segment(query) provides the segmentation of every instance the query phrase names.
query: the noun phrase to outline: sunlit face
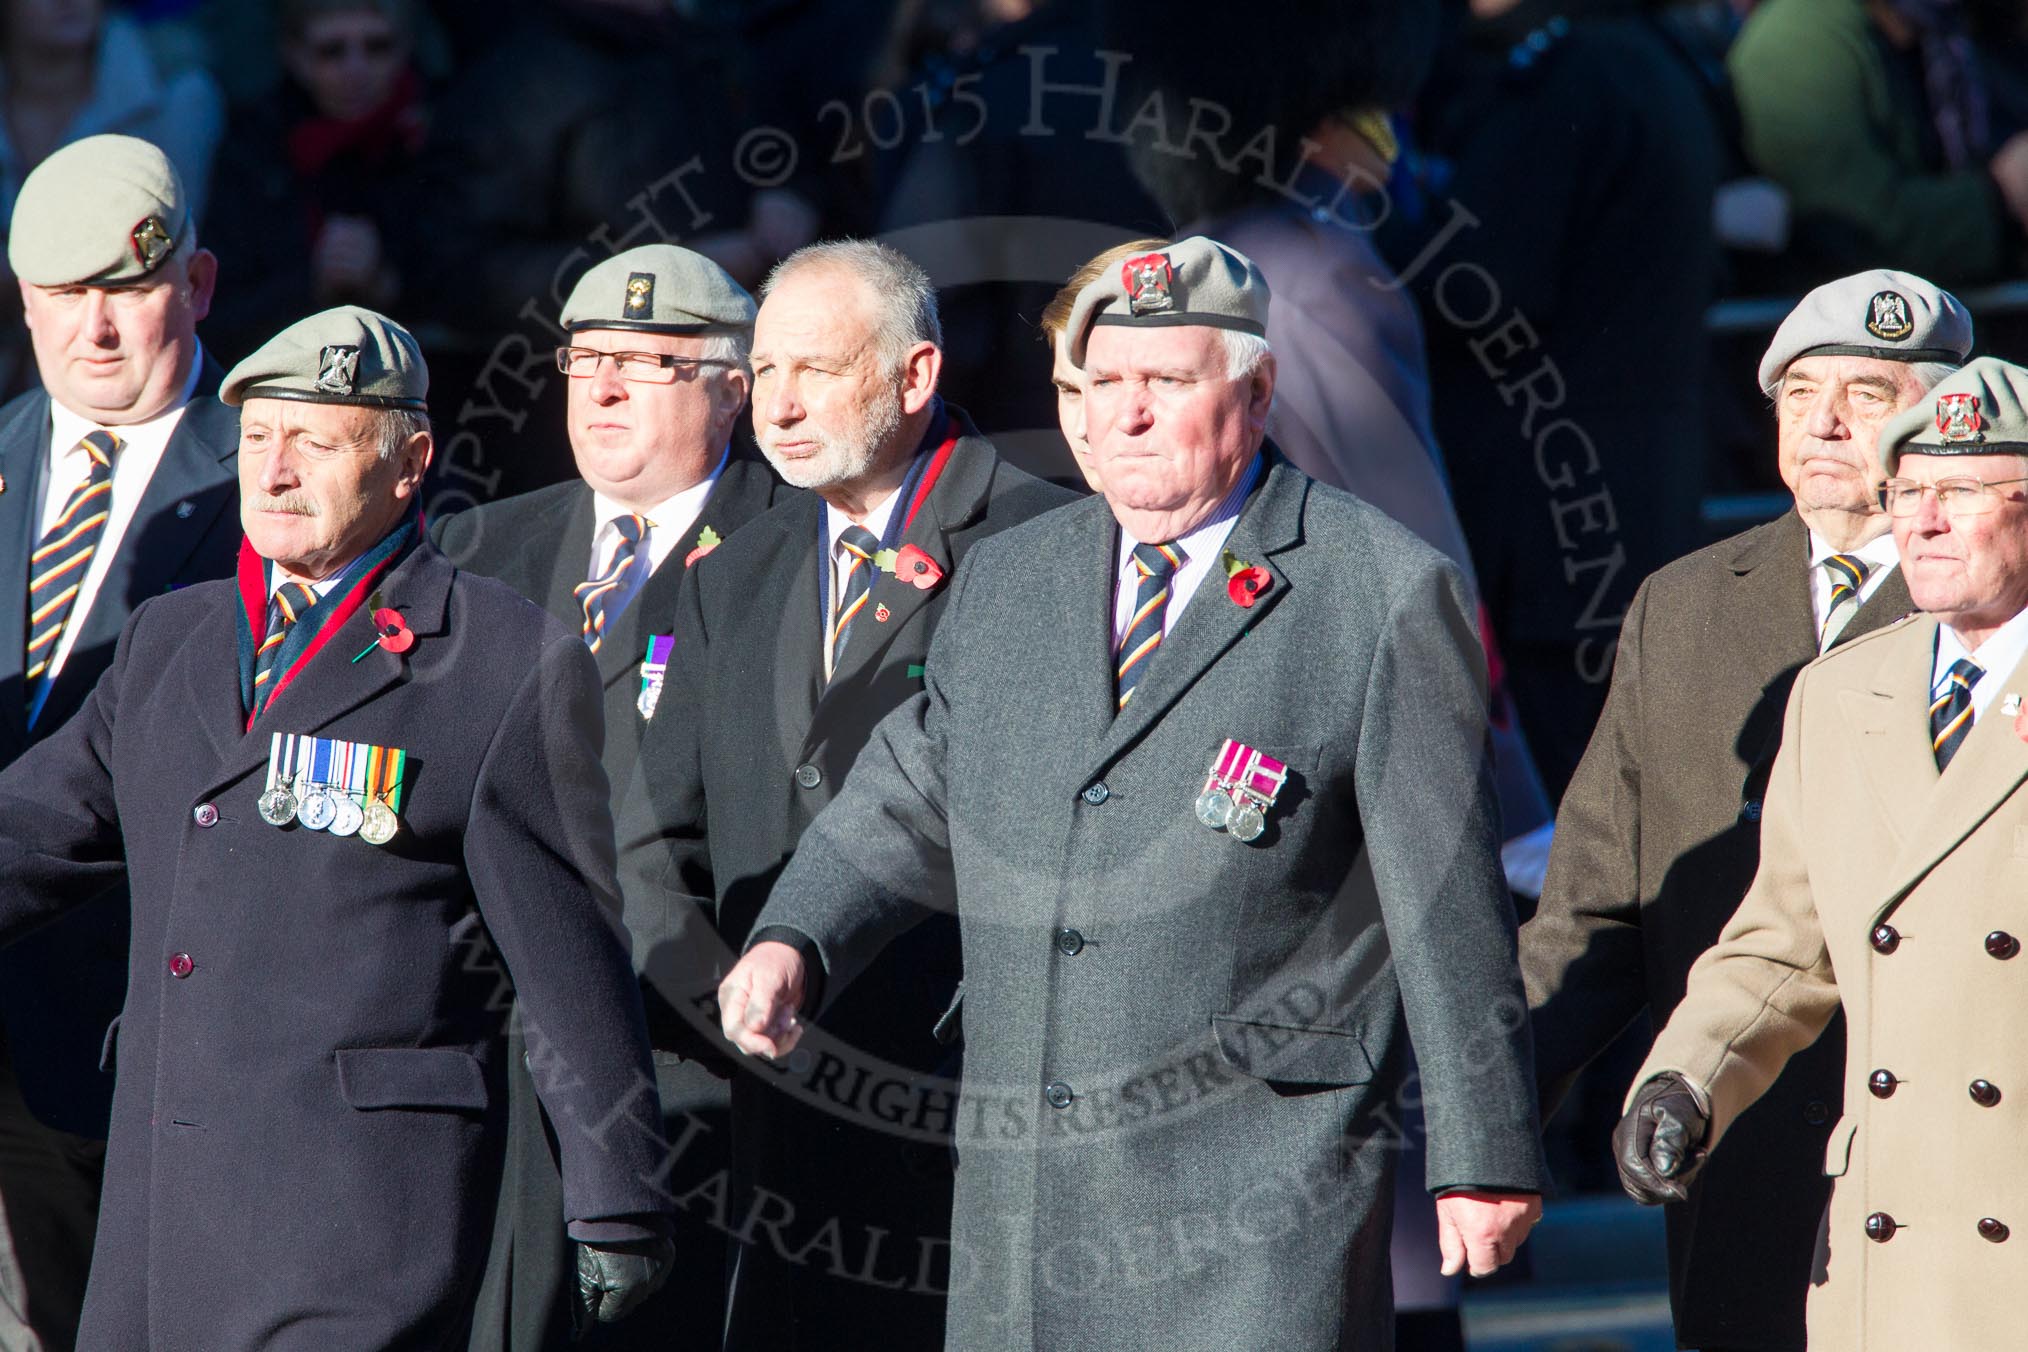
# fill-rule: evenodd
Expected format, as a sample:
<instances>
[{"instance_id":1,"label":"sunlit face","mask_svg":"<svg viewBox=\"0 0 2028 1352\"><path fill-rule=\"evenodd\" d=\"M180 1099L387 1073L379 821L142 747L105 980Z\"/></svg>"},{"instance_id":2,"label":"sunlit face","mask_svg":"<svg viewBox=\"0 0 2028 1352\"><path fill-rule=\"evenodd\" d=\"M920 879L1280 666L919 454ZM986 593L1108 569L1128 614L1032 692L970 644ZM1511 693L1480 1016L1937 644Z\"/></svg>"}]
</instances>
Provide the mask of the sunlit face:
<instances>
[{"instance_id":1,"label":"sunlit face","mask_svg":"<svg viewBox=\"0 0 2028 1352\"><path fill-rule=\"evenodd\" d=\"M1874 452L1881 432L1892 417L1920 400L1926 391L1909 363L1859 356L1811 355L1790 363L1776 392L1779 474L1802 510L1866 513L1876 508L1880 474Z\"/></svg>"},{"instance_id":2,"label":"sunlit face","mask_svg":"<svg viewBox=\"0 0 2028 1352\"><path fill-rule=\"evenodd\" d=\"M300 36L284 44L284 59L289 70L323 116L342 121L357 121L386 103L409 57L409 43L397 27L383 14L365 7L316 15L306 23Z\"/></svg>"},{"instance_id":3,"label":"sunlit face","mask_svg":"<svg viewBox=\"0 0 2028 1352\"><path fill-rule=\"evenodd\" d=\"M1147 327L1100 325L1091 330L1086 353L1085 425L1106 497L1117 506L1138 512L1194 514L1200 507L1206 515L1231 490L1262 439L1273 388L1273 359L1251 377L1235 379L1228 375L1227 352L1218 330L1203 326Z\"/></svg>"},{"instance_id":4,"label":"sunlit face","mask_svg":"<svg viewBox=\"0 0 2028 1352\"><path fill-rule=\"evenodd\" d=\"M158 415L180 397L197 350L195 326L208 312L216 276L216 262L208 251L197 250L185 258L172 260L146 281L129 285L44 287L21 284L25 320L42 383L57 403L94 422L110 426L141 422Z\"/></svg>"},{"instance_id":5,"label":"sunlit face","mask_svg":"<svg viewBox=\"0 0 2028 1352\"><path fill-rule=\"evenodd\" d=\"M1913 604L1957 628L1995 627L2028 606L2028 491L2028 484L2013 483L1993 489L1989 510L1973 515L1950 515L1932 494L1924 494L1916 514L1892 519L1893 532ZM1971 478L1991 483L2028 477L2028 457L2017 455L1928 455L1903 452L1894 477L1928 485L1943 479Z\"/></svg>"},{"instance_id":6,"label":"sunlit face","mask_svg":"<svg viewBox=\"0 0 2028 1352\"><path fill-rule=\"evenodd\" d=\"M327 578L376 544L410 508L432 454L431 438L424 432L384 460L380 455L380 415L376 409L291 399L254 398L242 407L238 466L243 530L257 552L297 579L315 581Z\"/></svg>"},{"instance_id":7,"label":"sunlit face","mask_svg":"<svg viewBox=\"0 0 2028 1352\"><path fill-rule=\"evenodd\" d=\"M1088 486L1095 492L1102 492L1095 459L1086 436L1084 397L1084 373L1070 362L1060 334L1052 344L1053 362L1051 377L1061 431Z\"/></svg>"},{"instance_id":8,"label":"sunlit face","mask_svg":"<svg viewBox=\"0 0 2028 1352\"><path fill-rule=\"evenodd\" d=\"M775 470L794 487L820 489L862 480L889 458L883 454L903 421L904 372L887 369L875 347L871 300L855 277L838 269L812 266L788 274L759 306L752 354L754 431L759 445Z\"/></svg>"},{"instance_id":9,"label":"sunlit face","mask_svg":"<svg viewBox=\"0 0 2028 1352\"><path fill-rule=\"evenodd\" d=\"M660 503L698 482L710 472L724 450L747 391L747 374L718 365L677 365L671 384L624 380L611 360L604 360L590 378L566 378L568 432L578 472L598 493L640 509ZM652 352L698 359L713 342L703 337L587 328L570 334L568 345L607 352Z\"/></svg>"}]
</instances>

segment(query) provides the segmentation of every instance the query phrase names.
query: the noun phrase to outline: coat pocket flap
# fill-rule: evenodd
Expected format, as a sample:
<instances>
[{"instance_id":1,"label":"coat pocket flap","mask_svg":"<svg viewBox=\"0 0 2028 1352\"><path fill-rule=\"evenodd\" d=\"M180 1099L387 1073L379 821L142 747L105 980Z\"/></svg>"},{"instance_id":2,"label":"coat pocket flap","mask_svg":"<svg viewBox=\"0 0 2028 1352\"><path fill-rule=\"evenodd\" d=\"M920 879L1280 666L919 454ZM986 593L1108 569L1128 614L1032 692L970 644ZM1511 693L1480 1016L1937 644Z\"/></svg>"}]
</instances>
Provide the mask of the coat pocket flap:
<instances>
[{"instance_id":1,"label":"coat pocket flap","mask_svg":"<svg viewBox=\"0 0 2028 1352\"><path fill-rule=\"evenodd\" d=\"M121 1016L115 1016L108 1026L103 1038L98 1067L101 1072L111 1073L115 1071L118 1038Z\"/></svg>"},{"instance_id":2,"label":"coat pocket flap","mask_svg":"<svg viewBox=\"0 0 2028 1352\"><path fill-rule=\"evenodd\" d=\"M1823 1172L1826 1177L1843 1177L1848 1170L1852 1143L1859 1124L1856 1116L1845 1116L1834 1126L1827 1143L1824 1160Z\"/></svg>"},{"instance_id":3,"label":"coat pocket flap","mask_svg":"<svg viewBox=\"0 0 2028 1352\"><path fill-rule=\"evenodd\" d=\"M361 1110L392 1108L485 1109L489 1101L483 1068L474 1054L455 1048L356 1048L337 1050L336 1057L340 1090L348 1105Z\"/></svg>"},{"instance_id":4,"label":"coat pocket flap","mask_svg":"<svg viewBox=\"0 0 2028 1352\"><path fill-rule=\"evenodd\" d=\"M1370 1082L1375 1070L1358 1034L1345 1029L1250 1019L1227 1015L1211 1016L1221 1056L1229 1065L1258 1080L1299 1084L1346 1086Z\"/></svg>"}]
</instances>

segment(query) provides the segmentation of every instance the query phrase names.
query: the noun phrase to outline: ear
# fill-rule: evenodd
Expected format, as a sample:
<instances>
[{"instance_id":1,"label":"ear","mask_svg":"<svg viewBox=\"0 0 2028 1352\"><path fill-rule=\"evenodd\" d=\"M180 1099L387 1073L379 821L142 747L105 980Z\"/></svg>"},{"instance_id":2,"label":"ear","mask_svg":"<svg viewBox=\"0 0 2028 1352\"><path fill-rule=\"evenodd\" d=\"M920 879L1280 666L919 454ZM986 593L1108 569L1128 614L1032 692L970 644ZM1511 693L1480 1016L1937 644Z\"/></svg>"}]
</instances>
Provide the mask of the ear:
<instances>
[{"instance_id":1,"label":"ear","mask_svg":"<svg viewBox=\"0 0 2028 1352\"><path fill-rule=\"evenodd\" d=\"M1248 400L1248 426L1257 433L1264 434L1268 417L1272 404L1276 375L1276 360L1273 352L1266 353L1249 379Z\"/></svg>"},{"instance_id":2,"label":"ear","mask_svg":"<svg viewBox=\"0 0 2028 1352\"><path fill-rule=\"evenodd\" d=\"M943 353L933 344L926 341L917 344L907 353L903 361L902 409L905 415L912 415L927 407L935 394L940 377Z\"/></svg>"},{"instance_id":3,"label":"ear","mask_svg":"<svg viewBox=\"0 0 2028 1352\"><path fill-rule=\"evenodd\" d=\"M745 369L736 368L726 372L717 384L714 397L714 416L730 423L745 405L750 394L751 377Z\"/></svg>"},{"instance_id":4,"label":"ear","mask_svg":"<svg viewBox=\"0 0 2028 1352\"><path fill-rule=\"evenodd\" d=\"M214 294L218 267L216 256L210 250L199 247L191 256L187 265L187 282L192 321L201 321L207 317Z\"/></svg>"},{"instance_id":5,"label":"ear","mask_svg":"<svg viewBox=\"0 0 2028 1352\"><path fill-rule=\"evenodd\" d=\"M396 456L400 466L394 490L397 500L406 500L418 493L433 457L434 446L432 434L426 430L412 435Z\"/></svg>"}]
</instances>

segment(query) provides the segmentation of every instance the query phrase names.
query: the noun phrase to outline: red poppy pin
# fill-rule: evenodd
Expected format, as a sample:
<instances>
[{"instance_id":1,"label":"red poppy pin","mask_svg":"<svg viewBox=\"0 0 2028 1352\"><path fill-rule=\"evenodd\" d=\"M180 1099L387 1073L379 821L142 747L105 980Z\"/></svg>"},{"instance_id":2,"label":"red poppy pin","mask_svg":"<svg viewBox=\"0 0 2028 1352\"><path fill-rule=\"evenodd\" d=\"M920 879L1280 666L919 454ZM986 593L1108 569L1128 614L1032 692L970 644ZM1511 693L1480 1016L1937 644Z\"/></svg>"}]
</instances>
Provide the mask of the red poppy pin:
<instances>
[{"instance_id":1,"label":"red poppy pin","mask_svg":"<svg viewBox=\"0 0 2028 1352\"><path fill-rule=\"evenodd\" d=\"M944 578L944 571L941 565L918 546L908 545L898 550L880 550L874 557L874 563L883 570L921 590L933 589Z\"/></svg>"},{"instance_id":2,"label":"red poppy pin","mask_svg":"<svg viewBox=\"0 0 2028 1352\"><path fill-rule=\"evenodd\" d=\"M372 617L378 645L390 653L401 654L411 650L415 641L415 635L408 627L400 613L392 608L375 609Z\"/></svg>"},{"instance_id":3,"label":"red poppy pin","mask_svg":"<svg viewBox=\"0 0 2028 1352\"><path fill-rule=\"evenodd\" d=\"M696 561L712 552L721 542L721 538L713 528L706 524L700 532L697 545L685 555L684 564L686 568L692 566Z\"/></svg>"},{"instance_id":4,"label":"red poppy pin","mask_svg":"<svg viewBox=\"0 0 2028 1352\"><path fill-rule=\"evenodd\" d=\"M1228 594L1233 603L1244 609L1252 607L1260 596L1266 593L1272 585L1272 576L1264 568L1246 563L1227 550L1223 554L1222 559L1228 582Z\"/></svg>"}]
</instances>

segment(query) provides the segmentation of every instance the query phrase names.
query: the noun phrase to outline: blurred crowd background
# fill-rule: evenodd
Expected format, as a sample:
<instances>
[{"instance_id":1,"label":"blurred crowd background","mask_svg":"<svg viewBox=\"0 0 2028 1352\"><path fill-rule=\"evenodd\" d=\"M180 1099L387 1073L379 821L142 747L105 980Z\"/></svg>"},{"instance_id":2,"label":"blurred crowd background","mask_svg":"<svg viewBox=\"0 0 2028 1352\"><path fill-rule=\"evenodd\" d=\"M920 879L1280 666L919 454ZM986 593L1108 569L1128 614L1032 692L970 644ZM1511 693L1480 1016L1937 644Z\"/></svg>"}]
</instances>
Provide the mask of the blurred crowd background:
<instances>
[{"instance_id":1,"label":"blurred crowd background","mask_svg":"<svg viewBox=\"0 0 2028 1352\"><path fill-rule=\"evenodd\" d=\"M109 130L155 139L180 166L222 270L204 344L225 365L309 310L350 301L385 310L424 336L439 434L438 502L451 509L568 477L553 319L576 276L613 250L666 238L707 253L752 288L776 259L820 236L879 235L918 258L940 285L949 350L943 388L1017 461L1077 483L1057 426L1040 310L1076 265L1111 242L1202 229L1256 256L1275 290L1290 407L1276 436L1306 468L1365 492L1473 565L1519 720L1552 803L1583 749L1604 694L1616 622L1642 576L1682 552L1785 510L1754 362L1791 301L1816 282L1871 266L1906 268L1956 290L1975 311L1984 349L2011 355L2028 306L2020 269L2028 212L2028 0L1419 0L1351 5L1301 0L513 0L0 0L0 220L27 171L65 141ZM1559 1126L1552 1156L1568 1188L1614 1186L1604 1141L1629 1065L1604 1068ZM11 395L35 380L17 316L0 323L0 386Z\"/></svg>"}]
</instances>

